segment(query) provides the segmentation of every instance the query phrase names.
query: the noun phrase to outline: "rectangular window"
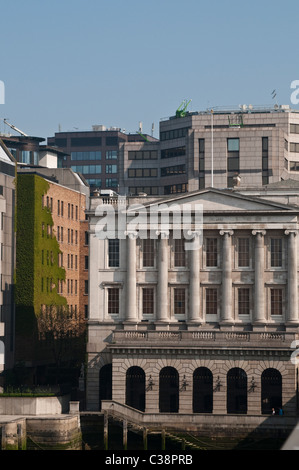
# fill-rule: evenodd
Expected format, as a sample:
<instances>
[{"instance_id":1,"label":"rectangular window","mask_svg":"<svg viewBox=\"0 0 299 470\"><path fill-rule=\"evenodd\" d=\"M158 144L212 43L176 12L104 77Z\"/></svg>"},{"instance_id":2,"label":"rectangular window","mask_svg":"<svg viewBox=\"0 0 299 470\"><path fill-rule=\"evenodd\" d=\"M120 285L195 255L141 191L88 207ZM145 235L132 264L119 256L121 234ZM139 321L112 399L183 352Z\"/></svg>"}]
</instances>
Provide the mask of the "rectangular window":
<instances>
[{"instance_id":1,"label":"rectangular window","mask_svg":"<svg viewBox=\"0 0 299 470\"><path fill-rule=\"evenodd\" d=\"M292 124L291 122L290 127L290 133L299 134L299 124Z\"/></svg>"},{"instance_id":2,"label":"rectangular window","mask_svg":"<svg viewBox=\"0 0 299 470\"><path fill-rule=\"evenodd\" d=\"M153 314L154 312L154 289L152 288L143 288L142 291L143 312L143 314Z\"/></svg>"},{"instance_id":3,"label":"rectangular window","mask_svg":"<svg viewBox=\"0 0 299 470\"><path fill-rule=\"evenodd\" d=\"M85 280L84 283L84 294L87 295L88 293L89 288L88 281L89 280Z\"/></svg>"},{"instance_id":4,"label":"rectangular window","mask_svg":"<svg viewBox=\"0 0 299 470\"><path fill-rule=\"evenodd\" d=\"M271 289L271 315L282 315L282 299L283 295L282 290L281 288L273 288L275 289Z\"/></svg>"},{"instance_id":5,"label":"rectangular window","mask_svg":"<svg viewBox=\"0 0 299 470\"><path fill-rule=\"evenodd\" d=\"M174 313L177 314L185 314L185 288L175 288L174 291Z\"/></svg>"},{"instance_id":6,"label":"rectangular window","mask_svg":"<svg viewBox=\"0 0 299 470\"><path fill-rule=\"evenodd\" d=\"M109 239L108 242L108 263L109 267L119 267L119 239Z\"/></svg>"},{"instance_id":7,"label":"rectangular window","mask_svg":"<svg viewBox=\"0 0 299 470\"><path fill-rule=\"evenodd\" d=\"M205 139L199 139L199 189L204 189L205 187Z\"/></svg>"},{"instance_id":8,"label":"rectangular window","mask_svg":"<svg viewBox=\"0 0 299 470\"><path fill-rule=\"evenodd\" d=\"M173 240L175 244L174 257L174 263L175 267L184 267L186 264L185 244L185 239L182 237L183 238Z\"/></svg>"},{"instance_id":9,"label":"rectangular window","mask_svg":"<svg viewBox=\"0 0 299 470\"><path fill-rule=\"evenodd\" d=\"M116 174L118 170L117 169L117 165L108 164L110 165L106 165L106 173L109 174Z\"/></svg>"},{"instance_id":10,"label":"rectangular window","mask_svg":"<svg viewBox=\"0 0 299 470\"><path fill-rule=\"evenodd\" d=\"M271 267L281 267L282 265L282 239L280 238L272 238L271 241Z\"/></svg>"},{"instance_id":11,"label":"rectangular window","mask_svg":"<svg viewBox=\"0 0 299 470\"><path fill-rule=\"evenodd\" d=\"M207 238L206 241L206 266L209 267L214 267L218 266L218 247L217 238Z\"/></svg>"},{"instance_id":12,"label":"rectangular window","mask_svg":"<svg viewBox=\"0 0 299 470\"><path fill-rule=\"evenodd\" d=\"M143 242L143 266L146 267L154 267L154 240L152 239L144 239Z\"/></svg>"},{"instance_id":13,"label":"rectangular window","mask_svg":"<svg viewBox=\"0 0 299 470\"><path fill-rule=\"evenodd\" d=\"M209 315L216 315L217 313L218 299L218 293L217 288L207 288L206 291L206 314Z\"/></svg>"},{"instance_id":14,"label":"rectangular window","mask_svg":"<svg viewBox=\"0 0 299 470\"><path fill-rule=\"evenodd\" d=\"M239 172L239 139L237 138L228 138L227 141L227 168L228 172ZM228 187L232 186L231 185L231 176L228 176Z\"/></svg>"},{"instance_id":15,"label":"rectangular window","mask_svg":"<svg viewBox=\"0 0 299 470\"><path fill-rule=\"evenodd\" d=\"M119 314L119 289L117 288L109 288L108 291L108 313L111 314Z\"/></svg>"},{"instance_id":16,"label":"rectangular window","mask_svg":"<svg viewBox=\"0 0 299 470\"><path fill-rule=\"evenodd\" d=\"M247 288L239 288L238 291L238 314L241 315L249 315L250 311L250 290Z\"/></svg>"},{"instance_id":17,"label":"rectangular window","mask_svg":"<svg viewBox=\"0 0 299 470\"><path fill-rule=\"evenodd\" d=\"M84 269L87 270L88 270L89 264L89 257L87 256L85 256L85 260Z\"/></svg>"},{"instance_id":18,"label":"rectangular window","mask_svg":"<svg viewBox=\"0 0 299 470\"><path fill-rule=\"evenodd\" d=\"M250 263L249 248L249 238L239 238L238 241L238 266L241 267L249 267Z\"/></svg>"}]
</instances>

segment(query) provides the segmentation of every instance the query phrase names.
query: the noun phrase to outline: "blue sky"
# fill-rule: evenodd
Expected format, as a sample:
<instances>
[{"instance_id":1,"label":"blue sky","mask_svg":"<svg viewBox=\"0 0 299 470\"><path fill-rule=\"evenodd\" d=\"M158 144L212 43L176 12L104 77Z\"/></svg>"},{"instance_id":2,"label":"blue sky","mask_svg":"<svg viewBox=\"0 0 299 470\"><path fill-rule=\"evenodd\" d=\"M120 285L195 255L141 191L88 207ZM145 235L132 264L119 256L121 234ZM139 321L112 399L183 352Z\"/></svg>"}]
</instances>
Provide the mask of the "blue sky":
<instances>
[{"instance_id":1,"label":"blue sky","mask_svg":"<svg viewBox=\"0 0 299 470\"><path fill-rule=\"evenodd\" d=\"M61 131L88 130L95 124L120 127L128 132L136 132L142 120L144 132L151 133L151 127L154 122L157 137L160 119L172 115L183 100L192 100L189 109L195 111L217 106L229 106L243 104L264 105L275 104L270 93L276 88L278 104L290 104L291 91L290 85L293 80L299 80L298 52L299 36L299 0L253 0L246 2L231 0L186 0L182 1L172 0L105 0L20 0L8 1L0 0L0 79L5 85L5 103L0 105L0 118L5 118L28 134L43 137L52 136L61 127ZM0 131L9 130L0 121Z\"/></svg>"}]
</instances>

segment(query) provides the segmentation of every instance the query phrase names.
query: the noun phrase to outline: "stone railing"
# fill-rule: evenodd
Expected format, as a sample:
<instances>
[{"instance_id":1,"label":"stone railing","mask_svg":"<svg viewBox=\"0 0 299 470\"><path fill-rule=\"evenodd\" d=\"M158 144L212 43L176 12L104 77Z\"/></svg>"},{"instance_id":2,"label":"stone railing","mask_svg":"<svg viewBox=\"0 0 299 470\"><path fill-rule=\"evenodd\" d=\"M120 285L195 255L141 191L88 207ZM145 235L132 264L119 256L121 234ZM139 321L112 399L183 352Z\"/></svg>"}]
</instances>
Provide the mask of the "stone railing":
<instances>
[{"instance_id":1,"label":"stone railing","mask_svg":"<svg viewBox=\"0 0 299 470\"><path fill-rule=\"evenodd\" d=\"M294 333L288 332L253 332L235 331L229 332L225 331L201 330L197 331L179 330L175 331L163 330L164 331L154 330L139 331L137 330L115 330L113 334L112 344L116 345L133 344L144 345L155 344L160 347L174 343L179 346L191 346L206 345L208 346L213 344L228 346L226 345L244 346L249 343L253 346L256 345L260 347L271 347L273 346L290 347L292 342L295 338Z\"/></svg>"}]
</instances>

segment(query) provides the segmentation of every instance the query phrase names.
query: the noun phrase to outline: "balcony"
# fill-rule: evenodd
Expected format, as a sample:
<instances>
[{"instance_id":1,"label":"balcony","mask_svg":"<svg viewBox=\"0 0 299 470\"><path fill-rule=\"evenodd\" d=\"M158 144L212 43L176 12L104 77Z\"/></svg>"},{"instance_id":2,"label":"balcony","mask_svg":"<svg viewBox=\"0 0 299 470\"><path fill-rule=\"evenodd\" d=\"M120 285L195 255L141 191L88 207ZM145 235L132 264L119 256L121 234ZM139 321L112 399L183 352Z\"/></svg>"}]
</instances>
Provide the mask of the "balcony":
<instances>
[{"instance_id":1,"label":"balcony","mask_svg":"<svg viewBox=\"0 0 299 470\"><path fill-rule=\"evenodd\" d=\"M243 349L270 349L291 350L293 341L297 339L297 335L293 332L289 332L283 331L279 332L235 331L206 330L190 331L185 330L179 331L168 331L149 330L145 331L131 330L114 330L112 337L111 347L118 347L122 348L127 347L132 348L136 347L145 349L154 347L159 349L164 348L195 349L200 348Z\"/></svg>"}]
</instances>

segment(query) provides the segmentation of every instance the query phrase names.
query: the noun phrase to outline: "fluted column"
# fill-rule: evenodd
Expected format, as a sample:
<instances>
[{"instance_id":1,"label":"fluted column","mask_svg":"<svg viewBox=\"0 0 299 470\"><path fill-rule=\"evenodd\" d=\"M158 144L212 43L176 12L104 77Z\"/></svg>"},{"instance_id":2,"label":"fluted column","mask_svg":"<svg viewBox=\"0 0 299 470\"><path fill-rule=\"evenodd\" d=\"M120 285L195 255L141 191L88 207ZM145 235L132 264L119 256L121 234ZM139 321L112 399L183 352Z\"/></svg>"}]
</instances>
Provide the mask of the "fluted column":
<instances>
[{"instance_id":1,"label":"fluted column","mask_svg":"<svg viewBox=\"0 0 299 470\"><path fill-rule=\"evenodd\" d=\"M220 231L220 235L224 236L223 237L222 252L222 295L221 318L220 322L232 322L233 318L232 311L233 313L232 302L232 261L231 238L233 231Z\"/></svg>"},{"instance_id":2,"label":"fluted column","mask_svg":"<svg viewBox=\"0 0 299 470\"><path fill-rule=\"evenodd\" d=\"M194 249L189 251L189 267L190 271L189 286L189 310L188 321L193 322L197 322L201 321L200 314L200 250L199 243L194 242Z\"/></svg>"},{"instance_id":3,"label":"fluted column","mask_svg":"<svg viewBox=\"0 0 299 470\"><path fill-rule=\"evenodd\" d=\"M286 230L285 233L288 237L288 308L286 322L298 323L298 285L297 262L297 231L292 231Z\"/></svg>"},{"instance_id":4,"label":"fluted column","mask_svg":"<svg viewBox=\"0 0 299 470\"><path fill-rule=\"evenodd\" d=\"M126 312L125 319L128 321L137 321L136 298L136 233L129 233L127 237L127 268L126 291Z\"/></svg>"},{"instance_id":5,"label":"fluted column","mask_svg":"<svg viewBox=\"0 0 299 470\"><path fill-rule=\"evenodd\" d=\"M251 232L255 237L255 281L254 304L254 308L253 323L265 323L266 321L265 315L264 294L264 237L267 231L261 230L255 230Z\"/></svg>"},{"instance_id":6,"label":"fluted column","mask_svg":"<svg viewBox=\"0 0 299 470\"><path fill-rule=\"evenodd\" d=\"M157 315L156 317L157 321L169 321L168 312L168 238L166 234L161 233L161 234L158 240L158 254L157 258L158 270L157 298Z\"/></svg>"}]
</instances>

